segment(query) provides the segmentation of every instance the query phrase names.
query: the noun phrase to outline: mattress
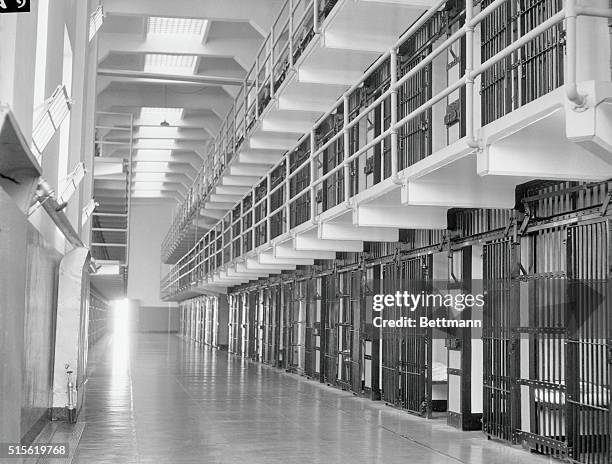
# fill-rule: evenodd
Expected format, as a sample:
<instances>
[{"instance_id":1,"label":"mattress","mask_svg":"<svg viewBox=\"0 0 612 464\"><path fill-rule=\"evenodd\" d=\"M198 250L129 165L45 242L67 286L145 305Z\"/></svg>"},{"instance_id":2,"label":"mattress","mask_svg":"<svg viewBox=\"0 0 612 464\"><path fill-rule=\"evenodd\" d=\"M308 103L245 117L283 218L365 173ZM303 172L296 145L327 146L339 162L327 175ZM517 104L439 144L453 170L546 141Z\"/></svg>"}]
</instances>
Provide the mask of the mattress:
<instances>
[{"instance_id":1,"label":"mattress","mask_svg":"<svg viewBox=\"0 0 612 464\"><path fill-rule=\"evenodd\" d=\"M583 404L600 407L608 407L610 396L610 392L609 388L586 382L580 382L580 397L579 402ZM536 402L544 402L554 404L560 404L565 403L565 392L549 389L541 388L537 388L534 390Z\"/></svg>"}]
</instances>

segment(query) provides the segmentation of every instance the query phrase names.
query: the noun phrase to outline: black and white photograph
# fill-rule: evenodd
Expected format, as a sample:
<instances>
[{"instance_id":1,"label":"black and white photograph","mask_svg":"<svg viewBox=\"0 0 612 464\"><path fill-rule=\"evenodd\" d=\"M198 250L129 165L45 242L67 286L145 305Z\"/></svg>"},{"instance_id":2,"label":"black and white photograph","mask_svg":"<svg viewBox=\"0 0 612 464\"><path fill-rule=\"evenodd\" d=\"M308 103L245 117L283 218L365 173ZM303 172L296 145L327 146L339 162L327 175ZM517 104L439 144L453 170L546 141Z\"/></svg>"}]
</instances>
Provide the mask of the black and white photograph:
<instances>
[{"instance_id":1,"label":"black and white photograph","mask_svg":"<svg viewBox=\"0 0 612 464\"><path fill-rule=\"evenodd\" d=\"M0 0L0 464L612 464L612 0Z\"/></svg>"}]
</instances>

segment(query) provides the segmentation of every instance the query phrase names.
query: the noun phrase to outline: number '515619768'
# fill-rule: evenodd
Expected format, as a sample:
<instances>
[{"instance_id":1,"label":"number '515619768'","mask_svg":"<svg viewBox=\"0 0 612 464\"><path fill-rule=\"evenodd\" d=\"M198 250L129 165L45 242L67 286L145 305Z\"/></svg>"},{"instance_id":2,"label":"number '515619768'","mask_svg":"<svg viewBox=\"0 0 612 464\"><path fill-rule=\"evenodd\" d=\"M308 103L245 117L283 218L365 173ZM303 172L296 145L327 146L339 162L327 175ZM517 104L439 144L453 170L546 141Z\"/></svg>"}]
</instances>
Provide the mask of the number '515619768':
<instances>
[{"instance_id":1,"label":"number '515619768'","mask_svg":"<svg viewBox=\"0 0 612 464\"><path fill-rule=\"evenodd\" d=\"M0 458L6 458L26 456L39 456L48 455L59 458L68 456L68 444L64 443L58 444L44 444L32 445L10 444L0 444Z\"/></svg>"}]
</instances>

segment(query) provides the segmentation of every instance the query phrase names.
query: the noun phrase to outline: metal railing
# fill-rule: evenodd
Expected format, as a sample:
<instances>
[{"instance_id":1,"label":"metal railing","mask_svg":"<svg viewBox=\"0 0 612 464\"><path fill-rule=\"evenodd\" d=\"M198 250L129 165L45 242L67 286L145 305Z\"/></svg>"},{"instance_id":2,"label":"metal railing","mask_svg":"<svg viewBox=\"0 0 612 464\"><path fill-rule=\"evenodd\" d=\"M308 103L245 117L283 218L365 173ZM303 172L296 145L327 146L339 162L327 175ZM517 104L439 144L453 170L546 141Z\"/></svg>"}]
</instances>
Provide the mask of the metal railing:
<instances>
[{"instance_id":1,"label":"metal railing","mask_svg":"<svg viewBox=\"0 0 612 464\"><path fill-rule=\"evenodd\" d=\"M400 185L403 181L400 170L407 167L401 163L406 154L400 151L399 137L409 124L424 114L428 115L426 131L435 130L432 109L441 102L447 110L442 126L446 129L446 145L462 139L470 146L478 148L475 129L484 119L476 110L477 103L485 106L489 103L475 93L475 84L497 65L511 58L525 61L534 53L553 50L552 58L565 60L565 82L557 78L555 86L565 85L568 99L580 106L584 98L576 91L576 52L578 39L575 25L576 17L580 15L612 18L612 10L577 6L575 0L567 0L563 6L555 0L544 0L551 4L546 15L483 62L475 63L476 50L481 50L483 39L475 30L498 20L510 4L509 0L494 0L481 3L478 13L469 1L465 10L457 13L451 18L447 11L443 26L448 32L448 38L434 37L427 46L427 52L415 63L413 54L400 56L406 44L424 36L423 32L442 11L446 1L438 1L407 30L394 45L371 66L358 83L350 88L330 111L321 117L310 132L300 139L296 148L285 155L256 186L181 258L162 281L163 296L177 295L202 281L223 266L243 260L246 254L308 221L317 224L321 213L342 204L347 208L352 208L351 198L370 187L357 173L364 160L366 177L373 174L369 166L380 162L377 182L388 177ZM464 64L460 77L425 100L406 107L401 105L398 96L406 93L421 71L428 70L430 77L438 64L434 61L445 52L456 61L456 44L464 44L466 54L460 59ZM370 93L368 84L388 62L390 73L387 81ZM380 128L363 141L357 135L368 130L375 118L380 118ZM458 113L466 116L450 117L448 111L457 95L461 95ZM364 107L350 110L352 101L364 91ZM412 165L430 155L434 150L430 147L412 158ZM553 86L541 86L538 98L553 90ZM562 38L560 50L551 46L551 39ZM506 112L533 100L518 100ZM517 15L508 15L508 20L516 20ZM446 70L450 64L445 61L441 66ZM452 128L461 120L459 131ZM454 139L449 136L456 131Z\"/></svg>"},{"instance_id":2,"label":"metal railing","mask_svg":"<svg viewBox=\"0 0 612 464\"><path fill-rule=\"evenodd\" d=\"M264 40L248 73L216 137L211 144L209 152L184 201L177 208L171 225L162 243L162 260L166 261L175 249L186 230L229 164L254 128L256 122L275 95L313 37L318 33L320 21L328 15L337 0L286 0L276 18L268 35Z\"/></svg>"}]
</instances>

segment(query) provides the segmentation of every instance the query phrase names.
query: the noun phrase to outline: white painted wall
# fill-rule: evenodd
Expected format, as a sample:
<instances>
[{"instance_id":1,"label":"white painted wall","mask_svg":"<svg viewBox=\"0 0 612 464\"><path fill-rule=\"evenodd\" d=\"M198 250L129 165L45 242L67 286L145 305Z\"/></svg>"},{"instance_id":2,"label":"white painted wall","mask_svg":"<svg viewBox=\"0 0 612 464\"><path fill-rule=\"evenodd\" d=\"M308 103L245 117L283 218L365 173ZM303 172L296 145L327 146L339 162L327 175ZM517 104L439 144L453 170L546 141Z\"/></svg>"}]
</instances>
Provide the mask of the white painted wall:
<instances>
[{"instance_id":1,"label":"white painted wall","mask_svg":"<svg viewBox=\"0 0 612 464\"><path fill-rule=\"evenodd\" d=\"M130 228L129 267L128 282L128 299L133 300L139 300L141 307L167 307L169 303L163 302L160 298L160 279L167 271L169 266L160 264L161 244L170 224L175 203L171 201L156 200L133 200L132 205Z\"/></svg>"},{"instance_id":2,"label":"white painted wall","mask_svg":"<svg viewBox=\"0 0 612 464\"><path fill-rule=\"evenodd\" d=\"M46 69L44 75L45 98L49 97L57 86L63 83L64 32L67 28L72 48L72 69L71 96L74 102L70 120L65 123L69 125L68 171L81 161L90 167L93 156L93 121L95 89L91 84L91 78L96 72L97 39L90 43L87 38L89 13L98 4L92 0L50 0L46 41ZM30 13L0 15L0 24L0 103L11 107L27 140L31 141L34 107L34 84L36 77L36 59L38 8L39 0L32 0ZM29 218L46 240L62 253L66 251L66 242L48 216L41 209ZM42 165L44 178L56 189L58 184L59 130L43 153ZM76 231L81 231L81 208L91 197L91 180L87 179L73 196L66 211ZM84 242L88 242L88 229L83 235Z\"/></svg>"}]
</instances>

